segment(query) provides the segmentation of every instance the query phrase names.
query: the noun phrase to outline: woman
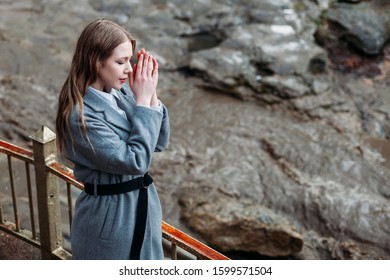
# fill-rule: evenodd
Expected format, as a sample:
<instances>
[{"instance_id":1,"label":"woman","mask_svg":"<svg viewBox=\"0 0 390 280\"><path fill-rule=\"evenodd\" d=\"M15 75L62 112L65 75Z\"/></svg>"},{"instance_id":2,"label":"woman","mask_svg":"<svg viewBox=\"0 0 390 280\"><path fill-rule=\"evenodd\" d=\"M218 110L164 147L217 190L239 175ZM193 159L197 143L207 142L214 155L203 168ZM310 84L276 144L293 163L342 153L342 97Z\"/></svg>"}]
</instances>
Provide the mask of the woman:
<instances>
[{"instance_id":1,"label":"woman","mask_svg":"<svg viewBox=\"0 0 390 280\"><path fill-rule=\"evenodd\" d=\"M122 27L109 20L96 20L85 27L78 40L68 76L60 93L56 124L58 144L60 150L74 165L74 176L85 185L85 190L79 196L76 203L71 233L72 254L74 259L163 259L161 223L162 213L159 198L152 179L147 172L151 164L154 151L162 151L168 145L170 128L167 108L157 99L158 65L156 59L144 50L138 53L138 61L132 69L130 60L135 50L136 43L131 34ZM124 82L129 78L129 86Z\"/></svg>"}]
</instances>

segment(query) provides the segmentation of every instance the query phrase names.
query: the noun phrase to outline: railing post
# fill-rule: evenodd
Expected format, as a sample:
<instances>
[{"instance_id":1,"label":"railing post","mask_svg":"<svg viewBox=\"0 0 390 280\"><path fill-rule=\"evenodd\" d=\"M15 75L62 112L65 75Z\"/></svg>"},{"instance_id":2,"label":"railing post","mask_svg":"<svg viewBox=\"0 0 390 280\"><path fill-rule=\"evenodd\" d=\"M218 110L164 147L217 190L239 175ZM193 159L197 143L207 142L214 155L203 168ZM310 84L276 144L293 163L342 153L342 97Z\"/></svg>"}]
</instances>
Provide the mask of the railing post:
<instances>
[{"instance_id":1,"label":"railing post","mask_svg":"<svg viewBox=\"0 0 390 280\"><path fill-rule=\"evenodd\" d=\"M44 125L34 135L30 136L33 142L33 148L35 171L39 221L39 225L41 248L41 253L42 259L51 259L54 251L60 247L62 247L62 237L61 222L60 205L58 179L55 175L49 172L47 166L47 165L56 160L56 134Z\"/></svg>"}]
</instances>

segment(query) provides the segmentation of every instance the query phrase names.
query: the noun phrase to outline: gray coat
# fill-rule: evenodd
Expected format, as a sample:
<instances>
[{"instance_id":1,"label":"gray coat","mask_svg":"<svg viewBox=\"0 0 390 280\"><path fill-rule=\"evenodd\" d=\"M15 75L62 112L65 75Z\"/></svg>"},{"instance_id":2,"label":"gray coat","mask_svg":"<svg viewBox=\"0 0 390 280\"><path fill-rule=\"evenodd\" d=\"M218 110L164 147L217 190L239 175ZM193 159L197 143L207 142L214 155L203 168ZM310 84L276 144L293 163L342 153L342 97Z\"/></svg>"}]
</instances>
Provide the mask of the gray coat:
<instances>
[{"instance_id":1,"label":"gray coat","mask_svg":"<svg viewBox=\"0 0 390 280\"><path fill-rule=\"evenodd\" d=\"M163 114L152 109L136 105L134 96L127 85L123 85L122 91L118 91L119 98L118 105L126 114L128 121L123 117L102 98L90 90L86 92L83 103L88 139L84 136L79 127L79 111L77 105L71 117L70 124L73 137L73 144L68 141L66 148L66 157L74 163L74 175L80 182L95 184L112 184L130 180L145 174L149 168L155 151L162 151L168 145L170 130L168 113L167 108L163 105ZM71 230L71 242L73 259L129 259L136 217L138 190L129 193L105 196L93 196L82 192L77 199ZM153 183L148 189L149 200L147 221L144 240L141 252L141 259L163 259L161 224L162 220L162 212L158 194Z\"/></svg>"}]
</instances>

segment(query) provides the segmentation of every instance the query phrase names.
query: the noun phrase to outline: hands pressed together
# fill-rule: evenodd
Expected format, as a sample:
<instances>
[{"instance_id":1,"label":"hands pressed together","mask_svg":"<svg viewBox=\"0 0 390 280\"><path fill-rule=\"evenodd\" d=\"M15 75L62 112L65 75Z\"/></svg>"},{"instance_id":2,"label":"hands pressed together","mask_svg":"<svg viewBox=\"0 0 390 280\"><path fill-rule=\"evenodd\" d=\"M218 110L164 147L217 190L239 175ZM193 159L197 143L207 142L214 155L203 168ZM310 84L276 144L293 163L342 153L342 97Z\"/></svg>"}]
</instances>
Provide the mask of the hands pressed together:
<instances>
[{"instance_id":1,"label":"hands pressed together","mask_svg":"<svg viewBox=\"0 0 390 280\"><path fill-rule=\"evenodd\" d=\"M133 71L129 73L129 84L131 89L135 95L136 99L136 104L146 106L157 106L159 105L157 97L157 89L156 91L158 80L158 64L156 59L151 55L143 49L137 52L138 61L133 67Z\"/></svg>"}]
</instances>

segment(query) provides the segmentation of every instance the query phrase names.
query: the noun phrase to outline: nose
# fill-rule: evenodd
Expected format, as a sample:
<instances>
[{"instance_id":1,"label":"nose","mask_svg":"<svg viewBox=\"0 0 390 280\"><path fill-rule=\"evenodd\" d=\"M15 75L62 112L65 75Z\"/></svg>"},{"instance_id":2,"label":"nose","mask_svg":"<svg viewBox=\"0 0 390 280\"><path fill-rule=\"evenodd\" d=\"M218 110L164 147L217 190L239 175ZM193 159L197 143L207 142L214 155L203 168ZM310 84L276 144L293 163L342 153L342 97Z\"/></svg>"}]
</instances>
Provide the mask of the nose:
<instances>
[{"instance_id":1,"label":"nose","mask_svg":"<svg viewBox=\"0 0 390 280\"><path fill-rule=\"evenodd\" d=\"M125 70L125 74L127 74L133 72L133 71L130 60L129 59L126 63L126 66L124 72Z\"/></svg>"}]
</instances>

